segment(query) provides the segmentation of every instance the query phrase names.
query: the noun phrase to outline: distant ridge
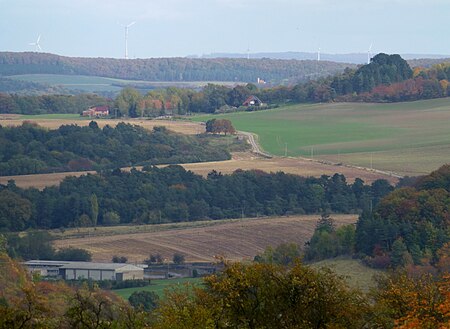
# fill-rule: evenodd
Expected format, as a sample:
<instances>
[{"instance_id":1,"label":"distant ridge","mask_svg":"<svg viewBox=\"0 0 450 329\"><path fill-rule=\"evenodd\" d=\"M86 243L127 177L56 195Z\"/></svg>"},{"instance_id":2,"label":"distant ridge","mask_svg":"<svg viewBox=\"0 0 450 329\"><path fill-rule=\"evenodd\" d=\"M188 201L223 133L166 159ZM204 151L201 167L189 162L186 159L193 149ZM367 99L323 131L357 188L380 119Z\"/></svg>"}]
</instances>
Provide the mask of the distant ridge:
<instances>
[{"instance_id":1,"label":"distant ridge","mask_svg":"<svg viewBox=\"0 0 450 329\"><path fill-rule=\"evenodd\" d=\"M305 52L291 52L263 52L246 54L248 53L218 53L206 54L199 56L187 56L190 58L247 58L248 55L252 59L259 59L263 58L289 60L317 60L317 53ZM343 63L362 64L367 64L367 53L354 53L340 54L320 53L321 60ZM400 54L405 60L428 59L434 60L449 59L450 55L428 54Z\"/></svg>"},{"instance_id":2,"label":"distant ridge","mask_svg":"<svg viewBox=\"0 0 450 329\"><path fill-rule=\"evenodd\" d=\"M53 74L97 76L130 80L159 81L198 81L255 82L260 78L270 83L293 83L341 72L347 67L356 67L352 64L310 60L252 59L234 58L159 58L137 59L95 58L65 57L47 53L25 52L0 52L0 75L6 76L28 74Z\"/></svg>"}]
</instances>

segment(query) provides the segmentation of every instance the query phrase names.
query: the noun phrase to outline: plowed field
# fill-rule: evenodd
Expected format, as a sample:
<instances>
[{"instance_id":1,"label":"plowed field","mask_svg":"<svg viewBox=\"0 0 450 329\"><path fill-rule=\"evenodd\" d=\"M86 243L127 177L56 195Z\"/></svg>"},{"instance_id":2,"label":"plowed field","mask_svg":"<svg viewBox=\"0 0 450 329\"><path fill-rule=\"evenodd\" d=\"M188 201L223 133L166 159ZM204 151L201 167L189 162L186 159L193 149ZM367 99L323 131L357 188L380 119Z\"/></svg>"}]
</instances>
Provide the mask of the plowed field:
<instances>
[{"instance_id":1,"label":"plowed field","mask_svg":"<svg viewBox=\"0 0 450 329\"><path fill-rule=\"evenodd\" d=\"M160 253L164 258L171 259L175 252L183 253L188 261L213 261L215 256L222 256L233 260L252 259L257 254L261 252L268 246L275 246L285 242L293 242L302 246L312 235L319 215L305 216L277 217L270 218L233 220L184 223L178 225L170 224L139 226L132 227L128 226L108 228L88 229L78 232L74 229L63 234L66 238L54 241L56 248L69 247L84 248L92 253L94 261L110 261L113 255L126 256L130 262L141 262L151 254ZM357 215L333 215L336 225L355 223L357 219ZM75 238L74 235L82 235Z\"/></svg>"}]
</instances>

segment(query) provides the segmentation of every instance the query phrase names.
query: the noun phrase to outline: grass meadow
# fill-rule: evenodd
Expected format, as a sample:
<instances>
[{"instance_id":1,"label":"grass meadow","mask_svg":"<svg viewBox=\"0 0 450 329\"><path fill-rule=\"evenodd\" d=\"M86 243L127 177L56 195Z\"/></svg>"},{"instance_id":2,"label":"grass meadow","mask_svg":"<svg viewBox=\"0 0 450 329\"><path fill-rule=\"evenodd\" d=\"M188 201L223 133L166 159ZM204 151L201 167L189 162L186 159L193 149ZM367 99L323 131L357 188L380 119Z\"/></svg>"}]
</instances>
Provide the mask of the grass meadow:
<instances>
[{"instance_id":1,"label":"grass meadow","mask_svg":"<svg viewBox=\"0 0 450 329\"><path fill-rule=\"evenodd\" d=\"M173 86L195 88L202 87L209 83L233 86L236 82L220 81L215 82L203 81L155 81L129 80L95 76L73 75L49 74L25 74L21 75L7 76L10 78L25 81L47 84L47 85L64 87L66 89L75 91L92 92L112 92L119 93L123 86L129 84L134 86L139 85L145 90L156 88L163 88Z\"/></svg>"},{"instance_id":2,"label":"grass meadow","mask_svg":"<svg viewBox=\"0 0 450 329\"><path fill-rule=\"evenodd\" d=\"M114 83L127 83L130 81L117 79L93 76L69 75L47 74L27 74L21 75L10 76L9 78L26 81L41 83L54 86L60 86L70 90L80 90L84 92L102 92L106 91L119 92L122 88L118 86L113 86Z\"/></svg>"},{"instance_id":3,"label":"grass meadow","mask_svg":"<svg viewBox=\"0 0 450 329\"><path fill-rule=\"evenodd\" d=\"M259 143L265 151L280 156L307 157L395 172L405 175L418 175L427 173L450 161L450 98L432 100L387 104L349 103L303 104L285 106L277 109L254 112L243 112L219 115L197 116L192 120L203 121L213 118L228 118L238 130L253 132L259 136Z\"/></svg>"},{"instance_id":4,"label":"grass meadow","mask_svg":"<svg viewBox=\"0 0 450 329\"><path fill-rule=\"evenodd\" d=\"M345 281L349 284L350 287L360 289L364 292L368 292L372 288L374 288L376 284L375 280L375 276L384 273L382 270L373 269L368 267L364 265L359 261L354 259L337 258L335 259L329 259L317 262L310 266L316 269L327 267L325 268L329 268L339 275L344 277Z\"/></svg>"},{"instance_id":5,"label":"grass meadow","mask_svg":"<svg viewBox=\"0 0 450 329\"><path fill-rule=\"evenodd\" d=\"M189 287L195 285L202 285L202 278L179 278L177 279L169 279L151 280L151 285L145 287L141 287L129 288L113 290L114 293L125 299L129 298L133 292L138 291L148 291L156 293L161 299L164 295L165 291L175 288L183 288L183 286Z\"/></svg>"}]
</instances>

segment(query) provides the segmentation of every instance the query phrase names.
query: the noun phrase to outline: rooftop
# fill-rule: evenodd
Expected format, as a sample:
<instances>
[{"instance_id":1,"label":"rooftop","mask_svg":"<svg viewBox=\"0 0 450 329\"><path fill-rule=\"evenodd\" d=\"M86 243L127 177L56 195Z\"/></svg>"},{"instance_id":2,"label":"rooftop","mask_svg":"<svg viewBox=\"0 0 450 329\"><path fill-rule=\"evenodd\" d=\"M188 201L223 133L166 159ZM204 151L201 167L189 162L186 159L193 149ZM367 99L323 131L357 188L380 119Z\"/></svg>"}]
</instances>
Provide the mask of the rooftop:
<instances>
[{"instance_id":1,"label":"rooftop","mask_svg":"<svg viewBox=\"0 0 450 329\"><path fill-rule=\"evenodd\" d=\"M131 264L123 263L103 263L85 262L63 261L36 260L31 260L24 263L25 265L30 266L52 266L64 269L73 269L106 270L118 270L122 271L127 270L142 270L142 268Z\"/></svg>"}]
</instances>

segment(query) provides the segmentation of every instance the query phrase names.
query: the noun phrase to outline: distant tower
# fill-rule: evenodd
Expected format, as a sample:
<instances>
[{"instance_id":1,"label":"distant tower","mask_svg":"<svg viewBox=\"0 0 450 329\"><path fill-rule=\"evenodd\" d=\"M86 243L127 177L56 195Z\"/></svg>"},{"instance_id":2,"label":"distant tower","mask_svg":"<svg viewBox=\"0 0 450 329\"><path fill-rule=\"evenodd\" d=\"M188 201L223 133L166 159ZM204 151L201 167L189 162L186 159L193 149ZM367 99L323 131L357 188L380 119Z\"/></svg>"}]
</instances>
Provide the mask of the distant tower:
<instances>
[{"instance_id":1,"label":"distant tower","mask_svg":"<svg viewBox=\"0 0 450 329\"><path fill-rule=\"evenodd\" d=\"M37 42L31 43L28 44L31 46L35 46L35 51L38 52L42 51L42 49L40 45L40 43L41 35L39 35L36 41Z\"/></svg>"},{"instance_id":2,"label":"distant tower","mask_svg":"<svg viewBox=\"0 0 450 329\"><path fill-rule=\"evenodd\" d=\"M135 24L137 22L131 22L130 24L126 25L122 25L125 29L125 59L128 59L128 34L129 28Z\"/></svg>"},{"instance_id":3,"label":"distant tower","mask_svg":"<svg viewBox=\"0 0 450 329\"><path fill-rule=\"evenodd\" d=\"M321 49L319 46L317 53L317 61L320 61L320 53Z\"/></svg>"},{"instance_id":4,"label":"distant tower","mask_svg":"<svg viewBox=\"0 0 450 329\"><path fill-rule=\"evenodd\" d=\"M370 44L370 46L368 50L367 55L368 56L367 59L367 64L370 64L371 60L371 52L373 44Z\"/></svg>"}]
</instances>

